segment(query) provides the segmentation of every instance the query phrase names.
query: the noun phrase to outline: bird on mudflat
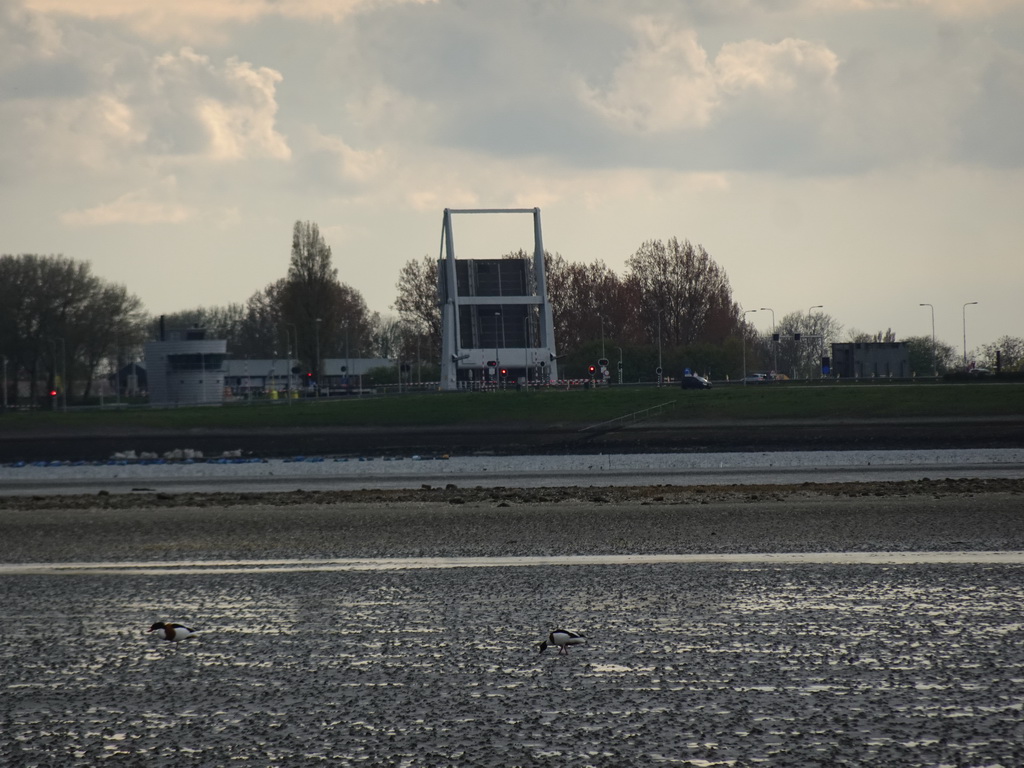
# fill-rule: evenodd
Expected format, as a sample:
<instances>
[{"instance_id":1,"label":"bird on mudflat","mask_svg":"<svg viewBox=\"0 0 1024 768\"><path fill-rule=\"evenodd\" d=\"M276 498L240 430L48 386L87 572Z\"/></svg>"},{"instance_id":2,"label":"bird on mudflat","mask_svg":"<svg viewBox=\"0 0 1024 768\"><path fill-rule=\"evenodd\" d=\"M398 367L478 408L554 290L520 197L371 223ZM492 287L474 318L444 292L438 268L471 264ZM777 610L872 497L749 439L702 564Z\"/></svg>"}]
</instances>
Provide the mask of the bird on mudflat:
<instances>
[{"instance_id":1,"label":"bird on mudflat","mask_svg":"<svg viewBox=\"0 0 1024 768\"><path fill-rule=\"evenodd\" d=\"M541 654L550 646L555 646L559 648L559 654L566 653L569 646L583 644L587 641L584 635L562 629L558 629L549 633L547 640L541 642L538 647Z\"/></svg>"},{"instance_id":2,"label":"bird on mudflat","mask_svg":"<svg viewBox=\"0 0 1024 768\"><path fill-rule=\"evenodd\" d=\"M168 641L179 642L197 634L197 631L185 626L181 624L164 622L155 622L147 632L161 631L162 638Z\"/></svg>"}]
</instances>

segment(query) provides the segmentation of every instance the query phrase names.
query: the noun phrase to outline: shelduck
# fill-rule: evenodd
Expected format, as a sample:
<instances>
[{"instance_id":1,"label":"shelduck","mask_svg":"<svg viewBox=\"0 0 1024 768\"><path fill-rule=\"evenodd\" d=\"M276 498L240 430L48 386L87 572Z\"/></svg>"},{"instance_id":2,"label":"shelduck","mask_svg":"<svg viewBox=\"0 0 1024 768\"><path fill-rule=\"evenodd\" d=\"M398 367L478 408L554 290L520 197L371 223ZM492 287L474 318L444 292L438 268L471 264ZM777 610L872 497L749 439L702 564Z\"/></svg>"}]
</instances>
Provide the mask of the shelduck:
<instances>
[{"instance_id":1,"label":"shelduck","mask_svg":"<svg viewBox=\"0 0 1024 768\"><path fill-rule=\"evenodd\" d=\"M543 653L549 646L558 646L560 654L567 653L568 646L584 644L587 641L584 635L562 629L558 629L549 633L547 640L543 641L539 644L539 652Z\"/></svg>"},{"instance_id":2,"label":"shelduck","mask_svg":"<svg viewBox=\"0 0 1024 768\"><path fill-rule=\"evenodd\" d=\"M184 640L196 634L196 631L181 624L164 622L155 622L147 632L161 631L163 639L176 642Z\"/></svg>"}]
</instances>

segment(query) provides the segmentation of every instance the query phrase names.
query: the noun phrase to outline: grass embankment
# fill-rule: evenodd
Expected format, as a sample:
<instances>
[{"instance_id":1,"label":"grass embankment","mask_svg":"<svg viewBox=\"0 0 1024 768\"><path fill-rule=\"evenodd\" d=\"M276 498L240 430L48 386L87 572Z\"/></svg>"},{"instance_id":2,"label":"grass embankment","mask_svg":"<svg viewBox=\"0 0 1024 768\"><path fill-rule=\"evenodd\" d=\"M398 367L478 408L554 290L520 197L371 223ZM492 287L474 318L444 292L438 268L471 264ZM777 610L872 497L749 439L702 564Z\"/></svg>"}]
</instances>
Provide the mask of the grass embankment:
<instances>
[{"instance_id":1,"label":"grass embankment","mask_svg":"<svg viewBox=\"0 0 1024 768\"><path fill-rule=\"evenodd\" d=\"M614 387L609 389L535 392L440 393L268 403L233 404L219 407L52 412L12 412L0 416L0 434L51 430L85 432L104 429L249 429L295 427L375 426L416 427L500 424L594 424L676 401L653 415L654 419L746 420L751 419L805 420L886 419L933 417L995 417L1024 415L1024 384L923 384L919 385L842 385L828 386L764 385L721 387L708 391L686 391L676 387Z\"/></svg>"}]
</instances>

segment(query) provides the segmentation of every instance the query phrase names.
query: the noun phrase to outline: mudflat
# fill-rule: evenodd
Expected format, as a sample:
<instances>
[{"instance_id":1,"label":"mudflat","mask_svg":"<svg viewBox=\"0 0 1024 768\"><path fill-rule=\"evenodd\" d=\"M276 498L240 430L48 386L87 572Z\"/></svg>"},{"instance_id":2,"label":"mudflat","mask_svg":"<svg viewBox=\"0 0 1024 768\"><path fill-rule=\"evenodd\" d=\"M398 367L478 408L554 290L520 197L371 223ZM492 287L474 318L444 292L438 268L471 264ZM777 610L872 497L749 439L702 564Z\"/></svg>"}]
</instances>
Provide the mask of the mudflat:
<instances>
[{"instance_id":1,"label":"mudflat","mask_svg":"<svg viewBox=\"0 0 1024 768\"><path fill-rule=\"evenodd\" d=\"M0 499L0 595L6 617L0 633L1 714L0 762L12 765L286 765L489 766L748 765L1017 765L1024 761L1019 706L1024 694L1024 565L987 563L773 564L772 552L1024 551L1024 480L963 481L760 487L469 489L342 493L48 496ZM401 558L766 552L759 562L401 568ZM539 654L537 643L559 626L585 634L588 644ZM145 632L155 620L183 622L200 633L177 646ZM95 571L14 572L14 563L112 563ZM317 569L324 558L388 558L387 569ZM286 570L229 565L276 558L299 562ZM152 561L173 564L155 571L117 565ZM198 569L189 563L216 560L225 565Z\"/></svg>"}]
</instances>

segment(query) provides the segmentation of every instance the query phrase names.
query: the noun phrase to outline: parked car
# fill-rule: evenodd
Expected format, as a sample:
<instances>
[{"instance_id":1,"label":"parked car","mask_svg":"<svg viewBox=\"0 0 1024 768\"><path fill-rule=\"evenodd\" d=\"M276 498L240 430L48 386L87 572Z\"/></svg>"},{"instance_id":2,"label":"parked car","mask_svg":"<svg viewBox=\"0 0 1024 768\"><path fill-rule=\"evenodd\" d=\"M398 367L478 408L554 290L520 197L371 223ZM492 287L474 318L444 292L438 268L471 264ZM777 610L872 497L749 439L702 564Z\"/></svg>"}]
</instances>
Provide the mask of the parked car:
<instances>
[{"instance_id":1,"label":"parked car","mask_svg":"<svg viewBox=\"0 0 1024 768\"><path fill-rule=\"evenodd\" d=\"M710 389L712 385L709 380L696 374L690 374L688 375L684 375L680 380L680 384L683 389Z\"/></svg>"}]
</instances>

